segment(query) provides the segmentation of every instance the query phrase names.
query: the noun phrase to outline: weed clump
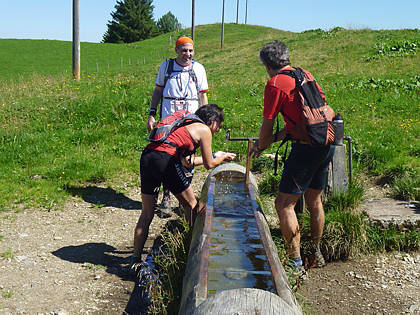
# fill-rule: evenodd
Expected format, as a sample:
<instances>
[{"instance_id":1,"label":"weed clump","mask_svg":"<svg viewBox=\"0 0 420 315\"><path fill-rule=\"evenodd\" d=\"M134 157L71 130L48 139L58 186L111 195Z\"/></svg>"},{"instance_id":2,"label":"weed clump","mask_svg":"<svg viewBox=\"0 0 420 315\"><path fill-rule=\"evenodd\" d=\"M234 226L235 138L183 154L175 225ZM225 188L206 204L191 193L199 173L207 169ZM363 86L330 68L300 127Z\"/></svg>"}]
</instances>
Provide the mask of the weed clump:
<instances>
[{"instance_id":1,"label":"weed clump","mask_svg":"<svg viewBox=\"0 0 420 315\"><path fill-rule=\"evenodd\" d=\"M154 258L155 263L158 276L158 280L150 286L150 296L151 304L149 310L149 314L177 314L179 309L182 292L182 282L185 271L188 256L189 230L188 224L179 220L173 222L175 227L165 229L161 236L159 249Z\"/></svg>"}]
</instances>

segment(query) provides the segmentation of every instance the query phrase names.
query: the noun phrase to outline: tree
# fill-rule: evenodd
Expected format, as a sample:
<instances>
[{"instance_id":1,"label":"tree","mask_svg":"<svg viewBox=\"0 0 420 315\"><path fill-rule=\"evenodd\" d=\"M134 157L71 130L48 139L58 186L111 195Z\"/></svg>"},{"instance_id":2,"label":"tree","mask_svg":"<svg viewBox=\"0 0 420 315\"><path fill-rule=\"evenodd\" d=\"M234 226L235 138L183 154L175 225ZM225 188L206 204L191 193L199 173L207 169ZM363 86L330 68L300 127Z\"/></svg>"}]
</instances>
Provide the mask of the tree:
<instances>
[{"instance_id":1,"label":"tree","mask_svg":"<svg viewBox=\"0 0 420 315\"><path fill-rule=\"evenodd\" d=\"M107 27L108 28L103 37L102 43L129 43L146 39L153 37L159 34L159 31L153 18L153 9L152 0L118 0L115 6L116 11L111 13L112 21L108 21Z\"/></svg>"},{"instance_id":2,"label":"tree","mask_svg":"<svg viewBox=\"0 0 420 315\"><path fill-rule=\"evenodd\" d=\"M166 33L181 29L181 25L175 16L169 11L169 12L161 17L157 22L157 26L160 32L162 33Z\"/></svg>"}]
</instances>

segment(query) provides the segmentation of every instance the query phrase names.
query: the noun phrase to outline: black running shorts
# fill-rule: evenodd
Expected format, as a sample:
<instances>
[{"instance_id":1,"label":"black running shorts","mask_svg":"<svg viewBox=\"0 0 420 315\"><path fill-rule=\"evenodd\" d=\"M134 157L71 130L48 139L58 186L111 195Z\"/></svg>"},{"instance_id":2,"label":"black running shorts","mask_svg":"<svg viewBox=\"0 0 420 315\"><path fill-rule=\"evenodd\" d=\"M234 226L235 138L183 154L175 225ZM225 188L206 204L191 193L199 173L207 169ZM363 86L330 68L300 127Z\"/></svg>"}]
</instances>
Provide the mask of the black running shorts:
<instances>
[{"instance_id":1,"label":"black running shorts","mask_svg":"<svg viewBox=\"0 0 420 315\"><path fill-rule=\"evenodd\" d=\"M308 187L311 188L321 190L325 188L327 183L328 172L329 164L331 161L335 151L335 146L333 145L322 147L312 147L306 144L294 143L288 159L286 160L279 188L280 192L292 194L301 194L305 192Z\"/></svg>"},{"instance_id":2,"label":"black running shorts","mask_svg":"<svg viewBox=\"0 0 420 315\"><path fill-rule=\"evenodd\" d=\"M182 164L179 158L172 156L165 152L147 149L145 149L142 154L140 161L141 189L141 192L145 194L156 195L159 193L159 189L162 184L174 194L178 194L184 191L191 185L192 179L192 172L188 172L186 168Z\"/></svg>"}]
</instances>

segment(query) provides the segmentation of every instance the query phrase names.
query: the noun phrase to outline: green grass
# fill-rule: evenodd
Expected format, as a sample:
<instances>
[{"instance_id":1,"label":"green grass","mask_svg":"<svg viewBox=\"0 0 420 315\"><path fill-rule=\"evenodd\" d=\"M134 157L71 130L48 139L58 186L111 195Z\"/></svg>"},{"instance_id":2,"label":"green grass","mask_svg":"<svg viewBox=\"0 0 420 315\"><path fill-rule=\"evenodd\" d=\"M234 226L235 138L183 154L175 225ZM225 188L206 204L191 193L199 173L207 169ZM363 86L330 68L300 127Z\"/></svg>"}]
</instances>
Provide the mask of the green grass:
<instances>
[{"instance_id":1,"label":"green grass","mask_svg":"<svg viewBox=\"0 0 420 315\"><path fill-rule=\"evenodd\" d=\"M2 74L0 96L0 209L5 210L24 205L52 208L66 200L72 188L91 182L104 182L117 187L128 178L137 178L141 151L147 142L146 121L159 63L175 54L169 37L175 34L165 34L149 40L127 45L81 43L81 59L82 81L74 82L71 76L71 42L0 39L0 70ZM225 29L225 47L220 51L220 24L199 26L196 30L196 59L205 65L210 86L209 101L225 108L225 129L215 136L214 149L237 152L240 163L245 160L247 145L242 142L226 142L224 133L226 129L231 129L232 136L258 136L262 119L263 91L268 77L259 59L259 51L264 43L276 39L283 40L289 45L293 64L306 68L314 74L326 92L330 104L344 116L346 132L354 141L354 171L380 175L401 167L412 170L391 184L400 198L418 198L419 141L420 127L418 116L420 93L419 54L412 44L419 42L420 34L418 30L385 31L333 29L329 31L317 30L295 33L257 26L226 24ZM402 47L402 54L378 53L378 44L385 41L389 47ZM272 146L266 153L274 153L277 146ZM412 181L412 173L417 179Z\"/></svg>"},{"instance_id":2,"label":"green grass","mask_svg":"<svg viewBox=\"0 0 420 315\"><path fill-rule=\"evenodd\" d=\"M158 281L151 283L150 288L150 296L152 304L149 310L149 314L178 314L182 293L182 282L187 263L189 247L189 243L191 239L191 231L185 221L179 219L171 221L172 227L167 226L162 233L161 242L159 249L154 258L158 275Z\"/></svg>"},{"instance_id":3,"label":"green grass","mask_svg":"<svg viewBox=\"0 0 420 315\"><path fill-rule=\"evenodd\" d=\"M11 248L8 248L7 250L1 253L0 252L0 257L4 258L5 259L10 259L14 258L14 254Z\"/></svg>"},{"instance_id":4,"label":"green grass","mask_svg":"<svg viewBox=\"0 0 420 315\"><path fill-rule=\"evenodd\" d=\"M14 292L10 290L6 290L2 289L1 292L1 294L4 299L11 298L13 296ZM0 308L1 310L1 306Z\"/></svg>"}]
</instances>

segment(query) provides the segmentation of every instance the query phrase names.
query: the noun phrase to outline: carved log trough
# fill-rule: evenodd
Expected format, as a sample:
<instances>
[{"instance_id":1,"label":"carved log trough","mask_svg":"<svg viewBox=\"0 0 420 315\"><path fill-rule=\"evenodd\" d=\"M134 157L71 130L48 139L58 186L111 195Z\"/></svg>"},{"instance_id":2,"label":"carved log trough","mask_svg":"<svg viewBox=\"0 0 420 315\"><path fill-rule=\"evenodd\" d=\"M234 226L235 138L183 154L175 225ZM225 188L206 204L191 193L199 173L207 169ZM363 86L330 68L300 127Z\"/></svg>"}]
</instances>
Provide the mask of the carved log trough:
<instances>
[{"instance_id":1,"label":"carved log trough","mask_svg":"<svg viewBox=\"0 0 420 315\"><path fill-rule=\"evenodd\" d=\"M193 228L192 237L186 270L183 281L183 292L179 314L303 314L288 283L287 276L281 263L266 220L261 208L257 193L257 183L251 172L247 181L245 178L246 168L234 163L221 165L213 170L207 178L203 186L200 201L200 210Z\"/></svg>"}]
</instances>

